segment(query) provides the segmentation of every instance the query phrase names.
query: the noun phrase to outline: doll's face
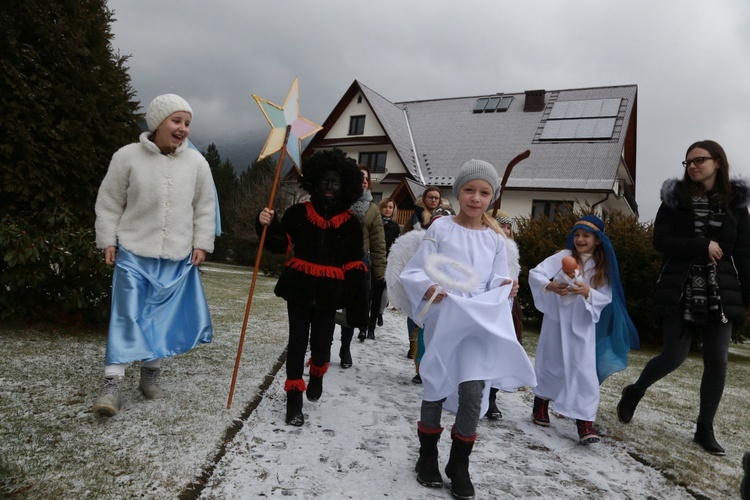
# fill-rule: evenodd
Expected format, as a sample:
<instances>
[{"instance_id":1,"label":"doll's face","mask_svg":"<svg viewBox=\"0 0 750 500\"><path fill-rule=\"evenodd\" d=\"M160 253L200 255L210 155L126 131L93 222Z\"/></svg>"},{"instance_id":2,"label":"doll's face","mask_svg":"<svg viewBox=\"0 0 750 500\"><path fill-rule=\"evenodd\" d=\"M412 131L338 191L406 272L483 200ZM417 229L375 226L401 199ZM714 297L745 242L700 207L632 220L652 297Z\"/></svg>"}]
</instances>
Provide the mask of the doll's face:
<instances>
[{"instance_id":1,"label":"doll's face","mask_svg":"<svg viewBox=\"0 0 750 500\"><path fill-rule=\"evenodd\" d=\"M337 200L339 197L341 186L341 179L339 174L334 171L328 170L323 173L316 186L319 193L322 197L328 200Z\"/></svg>"}]
</instances>

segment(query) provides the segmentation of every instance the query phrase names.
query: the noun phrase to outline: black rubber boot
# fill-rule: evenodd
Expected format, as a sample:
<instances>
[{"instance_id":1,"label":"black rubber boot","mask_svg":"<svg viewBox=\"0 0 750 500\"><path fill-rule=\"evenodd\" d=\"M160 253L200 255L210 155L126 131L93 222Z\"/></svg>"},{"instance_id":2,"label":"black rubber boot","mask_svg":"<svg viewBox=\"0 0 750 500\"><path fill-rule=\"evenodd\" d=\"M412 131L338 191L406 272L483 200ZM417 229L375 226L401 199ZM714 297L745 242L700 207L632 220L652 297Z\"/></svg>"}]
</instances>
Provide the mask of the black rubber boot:
<instances>
[{"instance_id":1,"label":"black rubber boot","mask_svg":"<svg viewBox=\"0 0 750 500\"><path fill-rule=\"evenodd\" d=\"M457 499L466 500L475 498L475 490L469 474L469 458L477 435L468 438L452 433L452 444L449 461L445 469L446 474L451 480L451 484L449 488L453 497Z\"/></svg>"},{"instance_id":2,"label":"black rubber boot","mask_svg":"<svg viewBox=\"0 0 750 500\"><path fill-rule=\"evenodd\" d=\"M486 413L486 417L491 420L497 420L502 418L502 414L496 404L496 396L499 389L491 388L489 398L489 407Z\"/></svg>"},{"instance_id":3,"label":"black rubber boot","mask_svg":"<svg viewBox=\"0 0 750 500\"><path fill-rule=\"evenodd\" d=\"M624 423L629 423L632 419L635 411L639 402L643 396L643 394L636 394L634 385L629 385L623 389L621 398L617 406L617 415L619 420Z\"/></svg>"},{"instance_id":4,"label":"black rubber boot","mask_svg":"<svg viewBox=\"0 0 750 500\"><path fill-rule=\"evenodd\" d=\"M323 377L318 377L311 375L308 382L307 386L306 395L308 400L312 402L319 400L322 394L322 383Z\"/></svg>"},{"instance_id":5,"label":"black rubber boot","mask_svg":"<svg viewBox=\"0 0 750 500\"><path fill-rule=\"evenodd\" d=\"M302 411L302 407L303 403L302 398L302 393L297 390L292 390L287 392L287 397L286 424L299 427L304 424L304 417Z\"/></svg>"},{"instance_id":6,"label":"black rubber boot","mask_svg":"<svg viewBox=\"0 0 750 500\"><path fill-rule=\"evenodd\" d=\"M721 456L725 455L725 451L718 443L715 438L712 424L698 422L694 437L694 441L703 447L704 450L714 455Z\"/></svg>"},{"instance_id":7,"label":"black rubber boot","mask_svg":"<svg viewBox=\"0 0 750 500\"><path fill-rule=\"evenodd\" d=\"M367 335L367 339L375 340L374 332L375 330L375 325L376 324L372 323L368 326Z\"/></svg>"},{"instance_id":8,"label":"black rubber boot","mask_svg":"<svg viewBox=\"0 0 750 500\"><path fill-rule=\"evenodd\" d=\"M417 476L417 481L424 486L434 488L443 488L443 480L439 470L438 459L438 449L437 445L443 430L441 427L432 429L424 428L418 423L418 435L420 443L419 457L415 469Z\"/></svg>"}]
</instances>

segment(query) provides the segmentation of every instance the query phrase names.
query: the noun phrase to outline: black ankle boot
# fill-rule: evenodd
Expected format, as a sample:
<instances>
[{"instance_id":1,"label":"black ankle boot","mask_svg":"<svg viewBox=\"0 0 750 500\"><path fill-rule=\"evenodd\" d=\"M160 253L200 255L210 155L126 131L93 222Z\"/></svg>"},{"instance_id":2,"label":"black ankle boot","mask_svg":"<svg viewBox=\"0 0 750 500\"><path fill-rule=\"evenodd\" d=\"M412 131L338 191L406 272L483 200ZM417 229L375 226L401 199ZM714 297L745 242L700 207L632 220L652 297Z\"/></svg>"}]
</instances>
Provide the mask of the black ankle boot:
<instances>
[{"instance_id":1,"label":"black ankle boot","mask_svg":"<svg viewBox=\"0 0 750 500\"><path fill-rule=\"evenodd\" d=\"M302 407L303 403L302 398L302 392L295 390L287 392L287 397L286 424L299 427L304 424L304 417L302 411Z\"/></svg>"},{"instance_id":2,"label":"black ankle boot","mask_svg":"<svg viewBox=\"0 0 750 500\"><path fill-rule=\"evenodd\" d=\"M502 414L496 404L496 395L499 390L495 388L491 388L489 398L489 407L486 413L486 417L490 420L497 420L502 418Z\"/></svg>"},{"instance_id":3,"label":"black ankle boot","mask_svg":"<svg viewBox=\"0 0 750 500\"><path fill-rule=\"evenodd\" d=\"M345 369L351 367L353 363L351 354L350 349L350 345L347 341L347 343L342 343L339 353L341 367Z\"/></svg>"},{"instance_id":4,"label":"black ankle boot","mask_svg":"<svg viewBox=\"0 0 750 500\"><path fill-rule=\"evenodd\" d=\"M317 377L311 375L308 382L307 387L306 394L308 401L314 402L320 399L322 392L322 381L323 377Z\"/></svg>"},{"instance_id":5,"label":"black ankle boot","mask_svg":"<svg viewBox=\"0 0 750 500\"><path fill-rule=\"evenodd\" d=\"M715 438L712 424L698 422L694 437L694 441L703 447L704 450L714 455L721 456L725 455L725 451L718 443Z\"/></svg>"},{"instance_id":6,"label":"black ankle boot","mask_svg":"<svg viewBox=\"0 0 750 500\"><path fill-rule=\"evenodd\" d=\"M375 328L375 324L373 323L368 326L367 335L367 339L369 339L374 340L375 338L374 334Z\"/></svg>"},{"instance_id":7,"label":"black ankle boot","mask_svg":"<svg viewBox=\"0 0 750 500\"><path fill-rule=\"evenodd\" d=\"M636 394L635 385L629 385L623 389L621 398L617 406L617 414L620 421L624 423L629 423L632 419L637 406L644 394Z\"/></svg>"},{"instance_id":8,"label":"black ankle boot","mask_svg":"<svg viewBox=\"0 0 750 500\"><path fill-rule=\"evenodd\" d=\"M466 500L475 498L475 490L469 474L469 457L472 451L476 435L470 438L460 437L456 434L452 434L452 444L449 461L445 469L446 474L451 480L450 490L453 497L457 499Z\"/></svg>"},{"instance_id":9,"label":"black ankle boot","mask_svg":"<svg viewBox=\"0 0 750 500\"><path fill-rule=\"evenodd\" d=\"M439 470L438 459L438 450L437 445L441 435L443 428L427 429L418 424L418 435L420 443L419 456L415 469L417 476L417 481L423 486L435 488L443 488L443 481Z\"/></svg>"}]
</instances>

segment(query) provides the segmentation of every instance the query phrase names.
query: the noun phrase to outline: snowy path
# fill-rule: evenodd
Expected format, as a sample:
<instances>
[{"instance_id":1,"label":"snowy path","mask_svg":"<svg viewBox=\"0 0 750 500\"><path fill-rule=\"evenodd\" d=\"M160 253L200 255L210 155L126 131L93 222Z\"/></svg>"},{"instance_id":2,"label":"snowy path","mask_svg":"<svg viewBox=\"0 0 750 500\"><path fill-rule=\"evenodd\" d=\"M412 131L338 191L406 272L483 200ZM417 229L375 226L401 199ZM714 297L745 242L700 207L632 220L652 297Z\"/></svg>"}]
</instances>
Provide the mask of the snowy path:
<instances>
[{"instance_id":1,"label":"snowy path","mask_svg":"<svg viewBox=\"0 0 750 500\"><path fill-rule=\"evenodd\" d=\"M355 338L352 348L355 366L345 371L339 365L337 328L330 369L324 380L323 397L316 403L304 402L305 425L300 428L285 425L284 367L280 372L257 407L218 464L201 498L213 499L274 497L297 498L380 498L423 499L450 498L449 490L424 488L415 481L414 465L419 451L416 430L422 388L412 383L413 365L405 356L407 348L405 320L399 313L387 311L384 327L376 329L376 340L359 343ZM601 443L585 447L578 444L574 422L553 416L552 427L544 429L530 422L530 410L533 397L530 390L498 395L498 403L505 417L497 422L481 420L470 468L478 498L631 498L674 499L693 498L685 489L670 482L657 471L633 459L624 444L605 438ZM444 412L443 424L446 428L439 445L441 469L445 466L450 447L449 429L454 417Z\"/></svg>"}]
</instances>

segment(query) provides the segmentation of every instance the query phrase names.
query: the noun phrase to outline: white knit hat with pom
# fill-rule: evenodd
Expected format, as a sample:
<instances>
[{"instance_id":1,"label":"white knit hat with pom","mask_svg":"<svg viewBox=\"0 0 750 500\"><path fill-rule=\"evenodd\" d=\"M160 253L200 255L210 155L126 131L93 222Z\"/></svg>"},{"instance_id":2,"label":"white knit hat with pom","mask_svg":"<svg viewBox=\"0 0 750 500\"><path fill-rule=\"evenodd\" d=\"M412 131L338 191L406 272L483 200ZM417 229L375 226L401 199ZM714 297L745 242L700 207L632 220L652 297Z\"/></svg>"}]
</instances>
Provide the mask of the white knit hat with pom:
<instances>
[{"instance_id":1,"label":"white knit hat with pom","mask_svg":"<svg viewBox=\"0 0 750 500\"><path fill-rule=\"evenodd\" d=\"M161 122L175 112L182 111L187 112L193 115L192 107L182 98L175 94L163 94L155 98L150 104L146 113L146 121L150 132L154 132Z\"/></svg>"}]
</instances>

